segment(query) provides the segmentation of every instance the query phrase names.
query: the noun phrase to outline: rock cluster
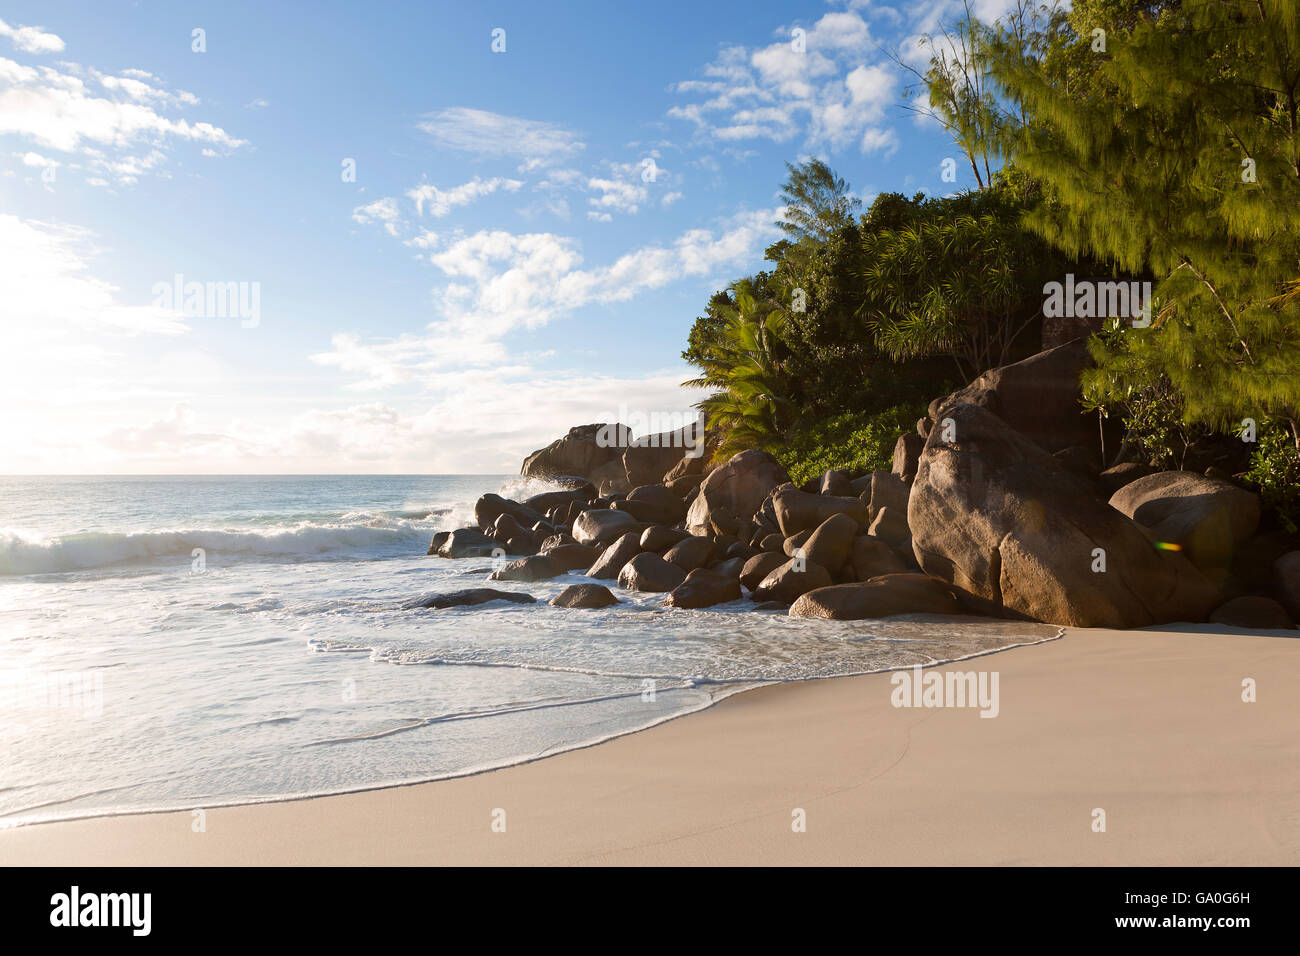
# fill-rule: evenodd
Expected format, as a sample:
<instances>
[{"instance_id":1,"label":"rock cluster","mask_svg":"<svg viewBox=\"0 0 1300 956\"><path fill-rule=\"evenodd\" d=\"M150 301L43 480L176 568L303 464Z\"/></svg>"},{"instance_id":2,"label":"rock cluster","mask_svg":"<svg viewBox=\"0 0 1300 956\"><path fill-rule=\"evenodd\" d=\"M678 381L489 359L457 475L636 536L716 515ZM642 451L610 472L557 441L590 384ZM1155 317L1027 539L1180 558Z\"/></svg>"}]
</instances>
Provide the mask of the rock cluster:
<instances>
[{"instance_id":1,"label":"rock cluster","mask_svg":"<svg viewBox=\"0 0 1300 956\"><path fill-rule=\"evenodd\" d=\"M753 607L788 606L791 615L848 620L907 614L977 614L1074 626L1135 627L1178 621L1289 628L1300 613L1300 542L1274 529L1262 531L1259 498L1223 476L1157 471L1135 462L1103 467L1097 420L1081 413L1077 378L1089 360L1082 342L1073 342L985 373L964 389L934 401L914 432L899 437L890 469L861 474L835 469L797 487L774 456L752 449L715 463L691 452L690 435L675 431L638 444L623 425L582 425L525 460L523 474L551 480L562 487L520 502L485 494L475 506L475 526L435 534L428 553L446 557L514 557L491 574L493 580L530 582L584 570L587 577L645 595L662 594L669 608L701 608L751 598ZM585 584L570 586L550 603L562 607L597 607L619 602L605 586Z\"/></svg>"}]
</instances>

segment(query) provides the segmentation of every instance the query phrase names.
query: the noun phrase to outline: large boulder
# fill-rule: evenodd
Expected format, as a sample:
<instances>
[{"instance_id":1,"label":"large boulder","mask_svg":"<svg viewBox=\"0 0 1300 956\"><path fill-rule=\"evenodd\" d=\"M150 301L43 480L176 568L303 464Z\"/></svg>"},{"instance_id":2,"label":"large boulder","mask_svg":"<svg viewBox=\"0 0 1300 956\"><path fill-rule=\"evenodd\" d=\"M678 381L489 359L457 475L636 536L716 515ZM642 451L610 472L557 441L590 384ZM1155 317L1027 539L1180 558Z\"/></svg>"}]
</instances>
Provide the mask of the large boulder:
<instances>
[{"instance_id":1,"label":"large boulder","mask_svg":"<svg viewBox=\"0 0 1300 956\"><path fill-rule=\"evenodd\" d=\"M889 574L903 571L905 566L888 542L878 537L867 535L860 535L854 539L850 558L856 581L864 582L880 575Z\"/></svg>"},{"instance_id":2,"label":"large boulder","mask_svg":"<svg viewBox=\"0 0 1300 956\"><path fill-rule=\"evenodd\" d=\"M543 513L527 506L493 493L480 496L474 507L475 521L479 528L485 531L494 527L501 515L509 515L523 528L528 528L545 517Z\"/></svg>"},{"instance_id":3,"label":"large boulder","mask_svg":"<svg viewBox=\"0 0 1300 956\"><path fill-rule=\"evenodd\" d=\"M645 529L640 540L642 550L661 553L691 536L683 530L656 525Z\"/></svg>"},{"instance_id":4,"label":"large boulder","mask_svg":"<svg viewBox=\"0 0 1300 956\"><path fill-rule=\"evenodd\" d=\"M1277 558L1272 567L1275 590L1283 604L1293 616L1300 619L1300 551L1291 551Z\"/></svg>"},{"instance_id":5,"label":"large boulder","mask_svg":"<svg viewBox=\"0 0 1300 956\"><path fill-rule=\"evenodd\" d=\"M407 602L402 606L406 609L442 609L452 607L473 606L497 600L515 603L535 603L537 599L527 594L501 591L488 588L474 588L446 593L429 593Z\"/></svg>"},{"instance_id":6,"label":"large boulder","mask_svg":"<svg viewBox=\"0 0 1300 956\"><path fill-rule=\"evenodd\" d=\"M645 525L628 512L606 509L591 509L584 512L575 519L572 533L577 543L602 547L630 531L642 531Z\"/></svg>"},{"instance_id":7,"label":"large boulder","mask_svg":"<svg viewBox=\"0 0 1300 956\"><path fill-rule=\"evenodd\" d=\"M1210 621L1217 624L1256 629L1292 629L1294 624L1286 609L1281 603L1267 597L1248 595L1235 598L1219 606L1210 616Z\"/></svg>"},{"instance_id":8,"label":"large boulder","mask_svg":"<svg viewBox=\"0 0 1300 956\"><path fill-rule=\"evenodd\" d=\"M575 502L586 503L590 498L581 496L578 492L571 490L561 490L541 493L528 498L523 502L523 506L541 514L549 514L553 508L566 507ZM594 497L595 490L593 486L591 496Z\"/></svg>"},{"instance_id":9,"label":"large boulder","mask_svg":"<svg viewBox=\"0 0 1300 956\"><path fill-rule=\"evenodd\" d=\"M616 579L624 566L643 549L640 543L640 533L630 530L605 548L587 571L587 576L599 579Z\"/></svg>"},{"instance_id":10,"label":"large boulder","mask_svg":"<svg viewBox=\"0 0 1300 956\"><path fill-rule=\"evenodd\" d=\"M1094 495L1088 482L1061 466L1052 456L983 407L963 403L944 410L956 428L952 443L944 441L945 429L932 429L909 498L908 518L915 555L922 570L958 587L973 597L973 605L988 611L1072 626L1134 627L1174 621L1203 621L1219 599L1215 587L1181 554L1159 550L1139 525Z\"/></svg>"},{"instance_id":11,"label":"large boulder","mask_svg":"<svg viewBox=\"0 0 1300 956\"><path fill-rule=\"evenodd\" d=\"M666 474L675 468L692 448L696 426L692 424L676 430L642 437L631 441L623 453L622 460L629 482L634 486L658 484L664 481Z\"/></svg>"},{"instance_id":12,"label":"large boulder","mask_svg":"<svg viewBox=\"0 0 1300 956\"><path fill-rule=\"evenodd\" d=\"M867 582L841 584L810 591L799 597L790 608L790 615L839 620L875 619L897 615L927 613L940 614L959 614L962 610L950 587L940 580L923 574L896 573L877 577Z\"/></svg>"},{"instance_id":13,"label":"large boulder","mask_svg":"<svg viewBox=\"0 0 1300 956\"><path fill-rule=\"evenodd\" d=\"M604 586L590 583L583 583L568 586L551 600L549 604L556 607L593 609L601 608L619 603L618 599Z\"/></svg>"},{"instance_id":14,"label":"large boulder","mask_svg":"<svg viewBox=\"0 0 1300 956\"><path fill-rule=\"evenodd\" d=\"M753 597L757 601L774 600L791 603L803 594L816 589L831 586L833 582L830 572L821 566L812 562L795 558L788 560L765 577L754 590Z\"/></svg>"},{"instance_id":15,"label":"large boulder","mask_svg":"<svg viewBox=\"0 0 1300 956\"><path fill-rule=\"evenodd\" d=\"M523 463L521 474L526 477L553 479L563 476L575 476L592 480L596 485L593 472L611 462L617 462L621 472L623 452L632 435L631 430L620 424L599 423L572 427L566 436L531 454Z\"/></svg>"},{"instance_id":16,"label":"large boulder","mask_svg":"<svg viewBox=\"0 0 1300 956\"><path fill-rule=\"evenodd\" d=\"M869 514L873 520L883 508L889 507L897 512L905 514L910 493L909 483L897 474L878 470L872 473L871 477L869 501Z\"/></svg>"},{"instance_id":17,"label":"large boulder","mask_svg":"<svg viewBox=\"0 0 1300 956\"><path fill-rule=\"evenodd\" d=\"M1139 478L1120 488L1110 499L1110 505L1149 530L1159 542L1176 545L1190 561L1205 572L1228 568L1238 546L1254 534L1260 519L1260 503L1257 495L1226 482L1189 472L1166 471Z\"/></svg>"},{"instance_id":18,"label":"large boulder","mask_svg":"<svg viewBox=\"0 0 1300 956\"><path fill-rule=\"evenodd\" d=\"M920 456L925 444L925 439L918 434L905 433L897 440L892 457L892 473L908 483L914 480Z\"/></svg>"},{"instance_id":19,"label":"large boulder","mask_svg":"<svg viewBox=\"0 0 1300 956\"><path fill-rule=\"evenodd\" d=\"M725 559L709 566L709 570L719 575L738 581L741 574L749 559L745 556L738 556Z\"/></svg>"},{"instance_id":20,"label":"large boulder","mask_svg":"<svg viewBox=\"0 0 1300 956\"><path fill-rule=\"evenodd\" d=\"M519 581L528 582L552 578L564 572L551 557L539 554L509 562L495 571L489 576L489 580Z\"/></svg>"},{"instance_id":21,"label":"large boulder","mask_svg":"<svg viewBox=\"0 0 1300 956\"><path fill-rule=\"evenodd\" d=\"M685 581L686 573L679 567L650 552L644 552L632 558L621 570L618 577L619 585L628 590L647 592L666 592L672 590Z\"/></svg>"},{"instance_id":22,"label":"large boulder","mask_svg":"<svg viewBox=\"0 0 1300 956\"><path fill-rule=\"evenodd\" d=\"M637 486L628 494L627 498L616 503L617 509L628 512L641 521L664 525L672 525L682 520L686 514L686 506L681 498L662 484Z\"/></svg>"},{"instance_id":23,"label":"large boulder","mask_svg":"<svg viewBox=\"0 0 1300 956\"><path fill-rule=\"evenodd\" d=\"M847 514L864 530L870 524L868 504L857 497L842 497L807 493L791 485L778 488L772 495L771 504L775 519L783 535L789 537L802 531L815 529L833 514Z\"/></svg>"},{"instance_id":24,"label":"large boulder","mask_svg":"<svg viewBox=\"0 0 1300 956\"><path fill-rule=\"evenodd\" d=\"M1092 448L1099 444L1097 418L1083 412L1080 401L1080 377L1083 370L1092 364L1085 341L1079 340L1037 354L1018 362L986 371L967 386L945 397L933 400L929 408L929 417L941 433L946 407L964 404L979 406L997 416L1010 427L1051 453L1075 445Z\"/></svg>"},{"instance_id":25,"label":"large boulder","mask_svg":"<svg viewBox=\"0 0 1300 956\"><path fill-rule=\"evenodd\" d=\"M704 474L694 474L671 478L665 478L664 485L688 505L692 501L705 478Z\"/></svg>"},{"instance_id":26,"label":"large boulder","mask_svg":"<svg viewBox=\"0 0 1300 956\"><path fill-rule=\"evenodd\" d=\"M843 497L855 497L858 493L854 491L850 472L842 469L832 469L825 472L821 478L819 494Z\"/></svg>"},{"instance_id":27,"label":"large boulder","mask_svg":"<svg viewBox=\"0 0 1300 956\"><path fill-rule=\"evenodd\" d=\"M773 488L790 480L785 470L773 456L760 450L747 450L736 455L708 474L691 504L687 517L687 530L693 534L736 534L745 527Z\"/></svg>"},{"instance_id":28,"label":"large boulder","mask_svg":"<svg viewBox=\"0 0 1300 956\"><path fill-rule=\"evenodd\" d=\"M437 552L440 556L447 558L478 557L491 556L495 550L502 549L501 545L475 528L461 528L451 531L443 541Z\"/></svg>"},{"instance_id":29,"label":"large boulder","mask_svg":"<svg viewBox=\"0 0 1300 956\"><path fill-rule=\"evenodd\" d=\"M689 536L673 545L663 553L663 558L688 572L705 566L714 554L715 547L713 542L707 538L694 536Z\"/></svg>"},{"instance_id":30,"label":"large boulder","mask_svg":"<svg viewBox=\"0 0 1300 956\"><path fill-rule=\"evenodd\" d=\"M857 522L846 514L836 514L830 516L815 529L802 546L805 557L810 561L833 571L840 569L848 562L851 555L854 541L860 530Z\"/></svg>"},{"instance_id":31,"label":"large boulder","mask_svg":"<svg viewBox=\"0 0 1300 956\"><path fill-rule=\"evenodd\" d=\"M600 496L608 496L614 494L625 494L630 491L632 486L627 477L621 457L601 465L592 472L590 478L597 488Z\"/></svg>"},{"instance_id":32,"label":"large boulder","mask_svg":"<svg viewBox=\"0 0 1300 956\"><path fill-rule=\"evenodd\" d=\"M683 608L701 608L740 599L742 595L738 579L708 569L698 568L689 572L683 582L672 590L665 602L666 605Z\"/></svg>"},{"instance_id":33,"label":"large boulder","mask_svg":"<svg viewBox=\"0 0 1300 956\"><path fill-rule=\"evenodd\" d=\"M598 559L601 553L596 547L574 543L566 543L542 550L541 555L550 559L561 572L565 572L588 569Z\"/></svg>"},{"instance_id":34,"label":"large boulder","mask_svg":"<svg viewBox=\"0 0 1300 956\"><path fill-rule=\"evenodd\" d=\"M907 540L910 536L910 528L907 522L907 515L906 508L899 509L895 506L886 506L877 511L868 532L870 535L895 544Z\"/></svg>"},{"instance_id":35,"label":"large boulder","mask_svg":"<svg viewBox=\"0 0 1300 956\"><path fill-rule=\"evenodd\" d=\"M1099 481L1103 492L1108 496L1112 496L1122 488L1139 479L1155 473L1156 469L1149 465L1133 462L1124 462L1106 469L1099 474Z\"/></svg>"},{"instance_id":36,"label":"large boulder","mask_svg":"<svg viewBox=\"0 0 1300 956\"><path fill-rule=\"evenodd\" d=\"M764 552L752 557L746 561L740 574L740 583L746 588L752 591L773 571L785 564L787 559L783 553Z\"/></svg>"}]
</instances>

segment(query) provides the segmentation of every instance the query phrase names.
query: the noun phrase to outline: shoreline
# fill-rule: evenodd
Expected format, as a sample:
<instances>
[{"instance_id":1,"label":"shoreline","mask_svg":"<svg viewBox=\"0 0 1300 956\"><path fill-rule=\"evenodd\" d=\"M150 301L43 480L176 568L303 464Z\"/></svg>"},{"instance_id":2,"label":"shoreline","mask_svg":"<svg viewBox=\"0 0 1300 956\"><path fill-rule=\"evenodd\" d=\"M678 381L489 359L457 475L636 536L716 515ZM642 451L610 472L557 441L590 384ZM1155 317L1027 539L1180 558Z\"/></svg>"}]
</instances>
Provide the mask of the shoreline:
<instances>
[{"instance_id":1,"label":"shoreline","mask_svg":"<svg viewBox=\"0 0 1300 956\"><path fill-rule=\"evenodd\" d=\"M1002 699L998 719L982 720L972 708L907 709L890 706L890 672L765 685L611 739L471 775L345 793L207 808L204 832L193 832L191 811L136 812L25 824L0 830L0 863L12 865L866 863L897 865L1001 863L1062 864L1294 864L1300 850L1300 699L1276 690L1300 684L1300 634L1198 625L1127 631L1066 629L1064 636L975 656L998 659ZM1092 833L1090 813L1100 806L1109 814L1107 833ZM1257 702L1239 700L1244 676L1260 682ZM792 832L794 809L806 810L807 832ZM506 832L492 831L496 810L505 810ZM926 671L965 670L959 660Z\"/></svg>"},{"instance_id":2,"label":"shoreline","mask_svg":"<svg viewBox=\"0 0 1300 956\"><path fill-rule=\"evenodd\" d=\"M912 670L910 665L833 676L743 681L733 681L744 685L699 706L656 719L642 726L616 732L611 735L569 745L545 754L522 758L511 762L456 771L446 775L372 784L328 791L259 797L235 797L201 804L205 810L227 809L285 803L364 794L382 790L435 784L519 767L565 754L601 746L625 737L650 731L667 723L699 714L714 708L733 697L770 687L874 676ZM36 819L8 821L0 819L0 833L21 828L121 817L146 816L191 812L194 804L181 807L136 807ZM1058 633L1023 643L979 650L969 654L921 666L926 670L955 664L1024 647L1030 647L1059 640L1066 636L1067 627L1056 625ZM950 620L986 620L964 615L955 615Z\"/></svg>"}]
</instances>

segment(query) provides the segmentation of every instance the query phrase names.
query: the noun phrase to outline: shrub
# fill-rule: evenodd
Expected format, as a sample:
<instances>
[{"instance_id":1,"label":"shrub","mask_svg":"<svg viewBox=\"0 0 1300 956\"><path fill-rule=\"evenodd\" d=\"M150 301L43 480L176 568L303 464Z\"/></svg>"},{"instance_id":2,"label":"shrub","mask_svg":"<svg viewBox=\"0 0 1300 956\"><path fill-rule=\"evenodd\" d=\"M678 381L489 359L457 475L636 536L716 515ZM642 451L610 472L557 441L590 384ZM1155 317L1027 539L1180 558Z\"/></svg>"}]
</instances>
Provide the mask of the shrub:
<instances>
[{"instance_id":1,"label":"shrub","mask_svg":"<svg viewBox=\"0 0 1300 956\"><path fill-rule=\"evenodd\" d=\"M1300 533L1300 455L1285 423L1275 422L1262 423L1258 437L1258 447L1251 458L1251 464L1246 476L1248 481L1258 488L1264 507L1274 513L1283 527L1291 534Z\"/></svg>"},{"instance_id":2,"label":"shrub","mask_svg":"<svg viewBox=\"0 0 1300 956\"><path fill-rule=\"evenodd\" d=\"M805 429L773 449L773 453L787 470L795 483L800 484L831 469L847 469L856 473L864 473L879 469L887 470L891 467L893 450L899 436L912 430L917 419L926 413L925 402L899 404L869 418L857 413L842 414L819 422Z\"/></svg>"}]
</instances>

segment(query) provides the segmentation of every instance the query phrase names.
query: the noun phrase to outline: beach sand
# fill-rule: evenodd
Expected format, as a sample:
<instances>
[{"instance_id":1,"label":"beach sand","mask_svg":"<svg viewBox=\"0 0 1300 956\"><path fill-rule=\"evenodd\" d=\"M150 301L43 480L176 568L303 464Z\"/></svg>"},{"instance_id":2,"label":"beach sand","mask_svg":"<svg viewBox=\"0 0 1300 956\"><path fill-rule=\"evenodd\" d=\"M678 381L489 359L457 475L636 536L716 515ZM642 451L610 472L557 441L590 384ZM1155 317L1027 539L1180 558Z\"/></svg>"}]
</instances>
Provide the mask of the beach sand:
<instances>
[{"instance_id":1,"label":"beach sand","mask_svg":"<svg viewBox=\"0 0 1300 956\"><path fill-rule=\"evenodd\" d=\"M0 864L869 864L902 865L1036 864L1297 864L1300 858L1300 631L1254 632L1205 627L1149 631L1069 630L1064 638L939 668L999 672L1000 713L990 720L974 709L895 709L889 674L773 686L735 696L711 709L593 747L471 777L355 794L206 811L206 832L193 833L191 812L143 814L19 827L0 832ZM1244 678L1257 683L1257 702L1242 702ZM796 808L806 813L806 833L791 828ZM1097 807L1106 811L1106 832L1092 830ZM505 810L505 833L492 830L496 809Z\"/></svg>"}]
</instances>

